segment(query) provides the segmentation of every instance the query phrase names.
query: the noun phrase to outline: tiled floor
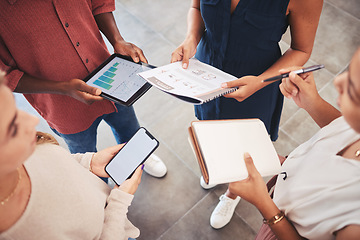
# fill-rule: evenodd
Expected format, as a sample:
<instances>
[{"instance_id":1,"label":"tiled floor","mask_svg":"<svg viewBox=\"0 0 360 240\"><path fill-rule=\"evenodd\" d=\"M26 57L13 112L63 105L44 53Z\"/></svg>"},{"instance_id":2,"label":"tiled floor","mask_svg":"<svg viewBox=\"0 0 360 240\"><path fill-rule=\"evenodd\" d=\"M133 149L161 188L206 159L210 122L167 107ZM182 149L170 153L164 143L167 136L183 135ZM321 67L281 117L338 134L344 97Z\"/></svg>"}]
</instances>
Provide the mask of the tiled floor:
<instances>
[{"instance_id":1,"label":"tiled floor","mask_svg":"<svg viewBox=\"0 0 360 240\"><path fill-rule=\"evenodd\" d=\"M156 179L144 174L142 181L129 212L129 218L141 231L140 239L184 240L201 239L253 239L261 223L261 217L257 210L245 201L240 201L232 220L230 224L221 230L215 230L210 227L209 220L210 214L218 202L218 198L226 189L225 185L218 186L211 190L203 190L199 184L200 172L187 139L187 131L190 121L195 120L192 106L171 97L155 89L151 89L134 106L141 124L145 127L160 140L160 146L156 153L165 161L168 168L168 174L162 179ZM182 41L186 32L186 15L191 0L117 0L115 16L122 35L126 40L134 43L142 48L150 63L154 65L162 65L170 62L170 54ZM360 2L356 0L325 0L312 56L307 65L318 63L325 64L326 69L315 73L318 88L322 96L334 105L337 94L332 84L334 77L346 69L353 53L360 44ZM286 100L281 121L280 136L275 145L280 154L285 155L312 135L319 129L303 110L298 109L292 100ZM105 124L99 126L98 145L99 149L116 144L111 132ZM15 96L20 106L30 112L35 112L20 95ZM281 42L282 49L287 49L291 41L288 32ZM38 127L39 130L51 132L43 119Z\"/></svg>"}]
</instances>

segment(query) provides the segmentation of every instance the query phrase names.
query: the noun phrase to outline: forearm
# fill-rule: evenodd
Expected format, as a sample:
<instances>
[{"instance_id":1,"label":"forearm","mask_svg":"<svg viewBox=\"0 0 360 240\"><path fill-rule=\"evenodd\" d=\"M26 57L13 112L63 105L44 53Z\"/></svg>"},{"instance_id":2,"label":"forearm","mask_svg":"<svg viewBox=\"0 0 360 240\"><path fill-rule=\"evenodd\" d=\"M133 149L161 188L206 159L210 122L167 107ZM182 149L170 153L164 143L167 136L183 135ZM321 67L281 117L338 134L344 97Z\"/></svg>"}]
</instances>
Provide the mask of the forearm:
<instances>
[{"instance_id":1,"label":"forearm","mask_svg":"<svg viewBox=\"0 0 360 240\"><path fill-rule=\"evenodd\" d=\"M341 116L341 112L337 110L334 106L327 102L319 96L318 100L314 101L310 104L304 107L304 110L306 110L312 118L317 124L320 128L324 127L337 118Z\"/></svg>"},{"instance_id":2,"label":"forearm","mask_svg":"<svg viewBox=\"0 0 360 240\"><path fill-rule=\"evenodd\" d=\"M187 20L187 34L186 38L191 39L193 39L196 43L197 44L199 43L203 34L205 30L205 26L201 15L200 10L198 6L192 6L189 11L188 13Z\"/></svg>"},{"instance_id":3,"label":"forearm","mask_svg":"<svg viewBox=\"0 0 360 240\"><path fill-rule=\"evenodd\" d=\"M310 58L311 52L307 52L300 50L289 48L273 65L264 72L258 76L259 80L260 81L274 76L279 75L279 71L280 69L284 69L295 66L303 66L308 60ZM271 84L271 82L269 83L262 83L264 87L270 84Z\"/></svg>"},{"instance_id":4,"label":"forearm","mask_svg":"<svg viewBox=\"0 0 360 240\"><path fill-rule=\"evenodd\" d=\"M113 189L110 194L108 198L108 203L105 209L105 213L104 224L101 235L100 239L124 239L129 237L127 232L125 228L127 220L127 215L128 209L134 196L124 192L118 189ZM134 227L130 227L133 229L127 229L135 235L130 237L137 237L139 234L139 230Z\"/></svg>"},{"instance_id":5,"label":"forearm","mask_svg":"<svg viewBox=\"0 0 360 240\"><path fill-rule=\"evenodd\" d=\"M95 153L91 152L86 152L88 153L80 153L72 154L73 158L81 165L85 168L89 170L91 170L91 165L93 157Z\"/></svg>"},{"instance_id":6,"label":"forearm","mask_svg":"<svg viewBox=\"0 0 360 240\"><path fill-rule=\"evenodd\" d=\"M45 93L66 95L73 98L86 104L91 104L96 101L101 101L104 99L100 96L101 90L91 86L87 85L83 80L79 79L72 79L68 81L53 81L42 79L37 78L24 74L13 91L21 93Z\"/></svg>"},{"instance_id":7,"label":"forearm","mask_svg":"<svg viewBox=\"0 0 360 240\"><path fill-rule=\"evenodd\" d=\"M286 217L285 217L280 221L275 224L269 226L273 232L277 237L280 240L285 239L283 240L303 239L298 233L297 231L292 224L288 221ZM268 197L264 202L263 200L261 206L257 206L258 209L264 218L265 219L270 219L280 212L279 208L278 208L270 197Z\"/></svg>"},{"instance_id":8,"label":"forearm","mask_svg":"<svg viewBox=\"0 0 360 240\"><path fill-rule=\"evenodd\" d=\"M107 12L109 13L104 13L96 15L95 19L100 31L102 32L113 46L117 42L124 41L124 40L121 35L117 26L112 12Z\"/></svg>"},{"instance_id":9,"label":"forearm","mask_svg":"<svg viewBox=\"0 0 360 240\"><path fill-rule=\"evenodd\" d=\"M63 82L51 81L33 77L25 73L19 81L14 91L14 92L23 93L46 93L61 94L65 94L65 89L66 82Z\"/></svg>"}]
</instances>

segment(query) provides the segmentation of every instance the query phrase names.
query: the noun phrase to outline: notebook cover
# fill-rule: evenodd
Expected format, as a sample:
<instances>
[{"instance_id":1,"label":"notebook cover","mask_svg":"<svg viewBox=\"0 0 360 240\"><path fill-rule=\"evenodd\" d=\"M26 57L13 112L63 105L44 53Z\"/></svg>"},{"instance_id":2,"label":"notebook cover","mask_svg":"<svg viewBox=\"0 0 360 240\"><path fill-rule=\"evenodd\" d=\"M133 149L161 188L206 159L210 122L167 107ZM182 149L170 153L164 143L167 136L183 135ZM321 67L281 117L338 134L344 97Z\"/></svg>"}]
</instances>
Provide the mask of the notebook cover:
<instances>
[{"instance_id":1,"label":"notebook cover","mask_svg":"<svg viewBox=\"0 0 360 240\"><path fill-rule=\"evenodd\" d=\"M189 129L188 127L189 135L196 157L198 161L199 166L205 182L208 184L209 182L209 177L205 163L201 154L201 152L198 143L197 144L197 139L194 132L193 128L190 125Z\"/></svg>"}]
</instances>

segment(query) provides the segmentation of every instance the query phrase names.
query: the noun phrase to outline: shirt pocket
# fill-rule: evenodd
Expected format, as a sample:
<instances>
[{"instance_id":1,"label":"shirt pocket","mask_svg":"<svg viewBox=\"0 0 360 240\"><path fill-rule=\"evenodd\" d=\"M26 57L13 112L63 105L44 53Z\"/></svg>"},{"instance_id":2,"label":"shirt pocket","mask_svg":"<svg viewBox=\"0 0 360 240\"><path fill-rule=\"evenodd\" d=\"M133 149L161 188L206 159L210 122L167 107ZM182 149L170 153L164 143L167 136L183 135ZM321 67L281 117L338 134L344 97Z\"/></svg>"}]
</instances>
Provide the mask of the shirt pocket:
<instances>
[{"instance_id":1,"label":"shirt pocket","mask_svg":"<svg viewBox=\"0 0 360 240\"><path fill-rule=\"evenodd\" d=\"M221 0L202 0L200 4L200 8L201 14L205 24L205 28L210 32L212 33L220 31L221 33L221 29L224 19L224 13L221 6L220 7Z\"/></svg>"},{"instance_id":2,"label":"shirt pocket","mask_svg":"<svg viewBox=\"0 0 360 240\"><path fill-rule=\"evenodd\" d=\"M216 5L221 1L219 0L202 0L201 3L201 4L210 5Z\"/></svg>"},{"instance_id":3,"label":"shirt pocket","mask_svg":"<svg viewBox=\"0 0 360 240\"><path fill-rule=\"evenodd\" d=\"M264 15L257 13L249 11L245 13L244 20L246 26L247 32L251 37L257 39L261 39L265 41L279 42L288 25L287 19L285 15Z\"/></svg>"}]
</instances>

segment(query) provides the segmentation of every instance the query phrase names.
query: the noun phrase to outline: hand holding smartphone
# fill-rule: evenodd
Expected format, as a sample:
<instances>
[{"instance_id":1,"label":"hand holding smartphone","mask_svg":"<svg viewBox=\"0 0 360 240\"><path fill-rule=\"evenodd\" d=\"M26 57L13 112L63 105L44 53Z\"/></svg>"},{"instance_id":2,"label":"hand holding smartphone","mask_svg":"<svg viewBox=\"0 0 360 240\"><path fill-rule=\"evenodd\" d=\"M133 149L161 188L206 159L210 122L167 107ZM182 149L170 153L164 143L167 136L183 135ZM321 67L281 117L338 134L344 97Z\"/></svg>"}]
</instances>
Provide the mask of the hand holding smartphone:
<instances>
[{"instance_id":1,"label":"hand holding smartphone","mask_svg":"<svg viewBox=\"0 0 360 240\"><path fill-rule=\"evenodd\" d=\"M120 150L109 162L105 167L106 172L113 180L118 186L126 180L126 179L130 178L138 166L144 163L147 158L154 152L159 145L159 143L145 128L141 127L127 143Z\"/></svg>"}]
</instances>

